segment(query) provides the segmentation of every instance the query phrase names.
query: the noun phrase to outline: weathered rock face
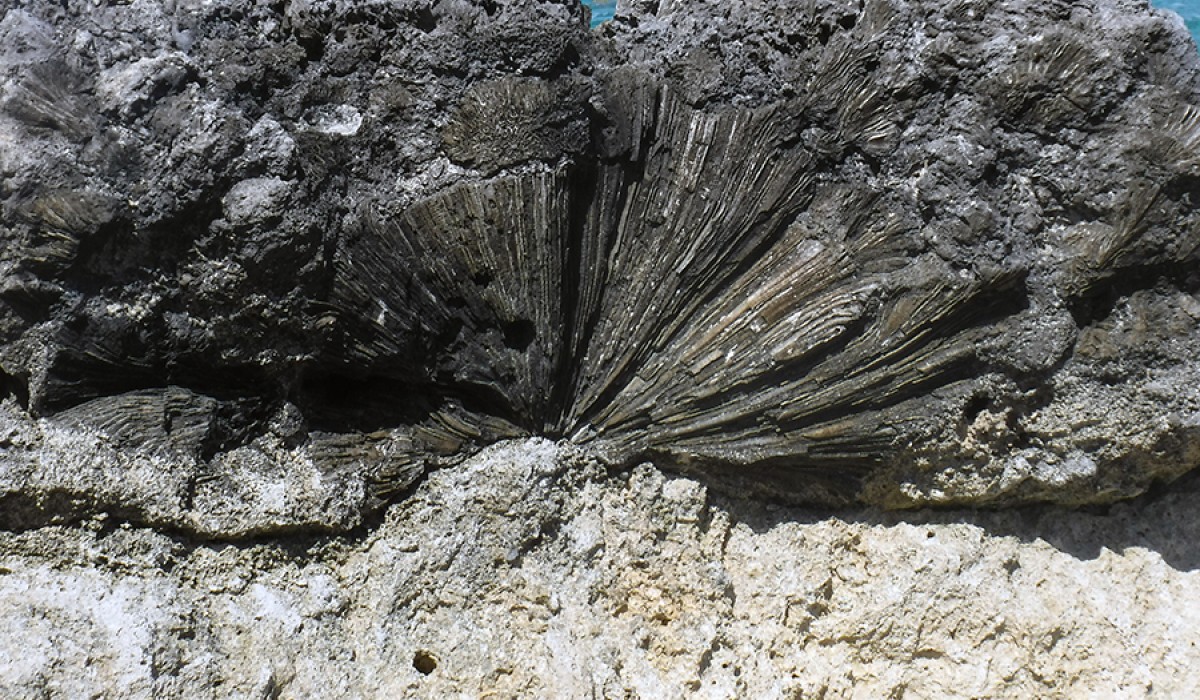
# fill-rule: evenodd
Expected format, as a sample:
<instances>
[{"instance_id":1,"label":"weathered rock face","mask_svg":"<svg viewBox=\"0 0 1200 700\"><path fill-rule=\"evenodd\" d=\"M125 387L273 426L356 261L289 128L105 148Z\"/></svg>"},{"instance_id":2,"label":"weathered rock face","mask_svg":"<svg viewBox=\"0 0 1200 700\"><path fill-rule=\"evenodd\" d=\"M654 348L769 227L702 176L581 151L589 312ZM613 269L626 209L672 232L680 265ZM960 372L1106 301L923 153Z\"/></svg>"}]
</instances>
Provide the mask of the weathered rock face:
<instances>
[{"instance_id":1,"label":"weathered rock face","mask_svg":"<svg viewBox=\"0 0 1200 700\"><path fill-rule=\"evenodd\" d=\"M228 538L300 530L350 531L426 471L499 439L534 434L565 440L621 467L647 460L703 474L708 483L779 499L834 505L1097 503L1131 496L1200 464L1200 60L1182 27L1139 3L703 2L634 6L593 34L576 3L522 2L36 3L6 9L0 23L1 320L3 525L18 529L101 511L146 524Z\"/></svg>"},{"instance_id":2,"label":"weathered rock face","mask_svg":"<svg viewBox=\"0 0 1200 700\"><path fill-rule=\"evenodd\" d=\"M431 698L460 697L621 699L855 697L1193 697L1200 689L1200 524L1195 478L1188 489L1091 514L1059 508L890 516L844 509L837 517L719 497L695 480L641 465L614 476L573 449L534 439L493 446L465 463L432 473L367 536L207 546L109 520L0 535L0 691L5 698Z\"/></svg>"}]
</instances>

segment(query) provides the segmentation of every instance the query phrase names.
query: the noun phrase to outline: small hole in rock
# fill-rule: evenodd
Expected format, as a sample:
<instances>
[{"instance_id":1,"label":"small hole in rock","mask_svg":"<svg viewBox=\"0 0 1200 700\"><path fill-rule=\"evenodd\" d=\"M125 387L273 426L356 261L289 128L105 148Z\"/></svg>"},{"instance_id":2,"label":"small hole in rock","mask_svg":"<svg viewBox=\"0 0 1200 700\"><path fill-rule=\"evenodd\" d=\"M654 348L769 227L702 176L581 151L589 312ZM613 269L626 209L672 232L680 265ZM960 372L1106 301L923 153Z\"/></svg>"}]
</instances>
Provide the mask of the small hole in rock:
<instances>
[{"instance_id":1,"label":"small hole in rock","mask_svg":"<svg viewBox=\"0 0 1200 700\"><path fill-rule=\"evenodd\" d=\"M981 413L989 408L991 404L991 398L986 394L981 394L972 397L965 405L963 411L964 419L967 424L971 424Z\"/></svg>"},{"instance_id":2,"label":"small hole in rock","mask_svg":"<svg viewBox=\"0 0 1200 700\"><path fill-rule=\"evenodd\" d=\"M536 328L532 322L527 320L522 319L514 322L504 324L503 329L505 346L520 351L526 351L536 338Z\"/></svg>"},{"instance_id":3,"label":"small hole in rock","mask_svg":"<svg viewBox=\"0 0 1200 700\"><path fill-rule=\"evenodd\" d=\"M423 675L429 675L438 667L437 659L429 652L424 650L420 650L415 653L413 660L413 667Z\"/></svg>"},{"instance_id":4,"label":"small hole in rock","mask_svg":"<svg viewBox=\"0 0 1200 700\"><path fill-rule=\"evenodd\" d=\"M416 19L416 25L418 29L425 33L429 33L435 30L438 25L438 17L429 9L423 9L418 12Z\"/></svg>"}]
</instances>

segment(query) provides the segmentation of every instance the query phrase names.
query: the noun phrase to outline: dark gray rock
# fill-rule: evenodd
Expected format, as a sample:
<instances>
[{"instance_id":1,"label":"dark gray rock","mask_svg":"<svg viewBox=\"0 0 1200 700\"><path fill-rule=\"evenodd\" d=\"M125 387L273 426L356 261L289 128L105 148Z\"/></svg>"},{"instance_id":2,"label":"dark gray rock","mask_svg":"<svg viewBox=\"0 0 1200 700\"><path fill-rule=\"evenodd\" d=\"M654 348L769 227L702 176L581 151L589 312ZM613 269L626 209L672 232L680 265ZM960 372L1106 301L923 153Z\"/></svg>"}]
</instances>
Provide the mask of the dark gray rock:
<instances>
[{"instance_id":1,"label":"dark gray rock","mask_svg":"<svg viewBox=\"0 0 1200 700\"><path fill-rule=\"evenodd\" d=\"M24 3L0 16L0 389L4 398L0 467L10 528L101 512L220 537L353 528L429 469L499 439L537 433L585 445L617 466L648 459L760 496L834 505L860 501L896 507L927 504L1102 503L1139 493L1200 463L1200 58L1183 28L1140 2L706 2L631 4L593 33L579 4L538 0L244 3Z\"/></svg>"}]
</instances>

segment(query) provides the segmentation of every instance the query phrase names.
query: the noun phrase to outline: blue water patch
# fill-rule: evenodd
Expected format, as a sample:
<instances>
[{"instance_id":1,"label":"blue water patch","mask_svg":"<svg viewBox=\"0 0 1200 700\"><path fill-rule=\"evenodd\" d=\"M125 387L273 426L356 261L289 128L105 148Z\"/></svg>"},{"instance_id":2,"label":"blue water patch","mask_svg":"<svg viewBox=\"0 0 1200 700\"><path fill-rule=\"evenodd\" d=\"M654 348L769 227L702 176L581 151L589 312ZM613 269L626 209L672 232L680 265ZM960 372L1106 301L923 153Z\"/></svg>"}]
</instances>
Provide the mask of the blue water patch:
<instances>
[{"instance_id":1,"label":"blue water patch","mask_svg":"<svg viewBox=\"0 0 1200 700\"><path fill-rule=\"evenodd\" d=\"M1161 8L1174 11L1181 15L1196 41L1200 45L1200 0L1153 0L1153 4ZM612 19L616 8L616 0L582 0L591 10L591 27L595 27L604 22Z\"/></svg>"},{"instance_id":2,"label":"blue water patch","mask_svg":"<svg viewBox=\"0 0 1200 700\"><path fill-rule=\"evenodd\" d=\"M1200 0L1152 0L1152 4L1160 8L1174 11L1183 17L1187 26L1196 42L1200 45Z\"/></svg>"},{"instance_id":3,"label":"blue water patch","mask_svg":"<svg viewBox=\"0 0 1200 700\"><path fill-rule=\"evenodd\" d=\"M616 0L583 0L583 3L591 9L591 27L593 28L604 22L612 19L616 8Z\"/></svg>"}]
</instances>

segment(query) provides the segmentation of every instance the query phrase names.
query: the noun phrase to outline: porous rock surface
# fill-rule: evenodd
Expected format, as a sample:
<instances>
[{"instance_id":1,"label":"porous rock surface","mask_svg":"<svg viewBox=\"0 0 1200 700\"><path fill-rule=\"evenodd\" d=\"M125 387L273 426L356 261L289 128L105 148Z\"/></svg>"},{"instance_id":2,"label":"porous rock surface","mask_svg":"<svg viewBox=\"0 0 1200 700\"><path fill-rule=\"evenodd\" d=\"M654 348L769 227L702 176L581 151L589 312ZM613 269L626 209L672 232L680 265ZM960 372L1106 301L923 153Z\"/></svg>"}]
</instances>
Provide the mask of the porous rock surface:
<instances>
[{"instance_id":1,"label":"porous rock surface","mask_svg":"<svg viewBox=\"0 0 1200 700\"><path fill-rule=\"evenodd\" d=\"M580 5L564 0L27 1L0 3L0 685L3 697L948 697L1197 694L1195 466L1200 462L1200 57L1178 20L1136 1L632 1L595 32ZM1009 506L1014 510L895 511L924 507Z\"/></svg>"},{"instance_id":2,"label":"porous rock surface","mask_svg":"<svg viewBox=\"0 0 1200 700\"><path fill-rule=\"evenodd\" d=\"M236 545L199 545L152 530L104 520L0 536L0 694L7 698L704 698L1192 697L1200 690L1200 548L1195 486L1090 514L1053 507L1017 511L914 513L903 518L847 509L836 515L720 497L695 480L642 465L614 475L573 447L537 439L496 445L460 465L436 471L364 538L318 538Z\"/></svg>"}]
</instances>

